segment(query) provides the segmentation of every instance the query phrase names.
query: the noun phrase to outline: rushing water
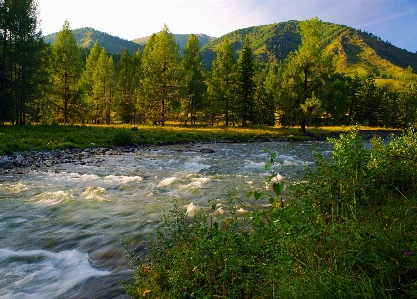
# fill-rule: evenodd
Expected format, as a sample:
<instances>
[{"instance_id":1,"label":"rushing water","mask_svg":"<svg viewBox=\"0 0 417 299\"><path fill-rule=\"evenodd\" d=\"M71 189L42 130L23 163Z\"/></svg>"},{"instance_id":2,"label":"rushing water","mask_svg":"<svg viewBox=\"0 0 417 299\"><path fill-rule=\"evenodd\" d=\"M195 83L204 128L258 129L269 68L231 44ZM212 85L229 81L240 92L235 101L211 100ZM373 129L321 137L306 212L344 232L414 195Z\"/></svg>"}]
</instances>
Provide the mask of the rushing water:
<instances>
[{"instance_id":1,"label":"rushing water","mask_svg":"<svg viewBox=\"0 0 417 299\"><path fill-rule=\"evenodd\" d=\"M191 215L195 210L209 207L208 200L217 199L220 214L229 189L239 197L246 200L246 193L250 190L265 187L265 181L268 175L263 170L269 156L264 149L277 153L277 161L283 166L280 173L287 181L304 170L312 161L311 146L325 154L331 149L329 144L320 142L314 143L271 142L267 143L178 145L139 149L127 153L92 156L81 163L69 163L25 171L19 174L15 172L0 172L0 298L103 298L124 298L123 288L118 279L128 279L132 275L127 262L123 257L124 250L121 244L124 236L138 251L145 246L146 238L160 223L164 212L172 209L174 199L179 198ZM201 148L213 149L214 153L200 153Z\"/></svg>"}]
</instances>

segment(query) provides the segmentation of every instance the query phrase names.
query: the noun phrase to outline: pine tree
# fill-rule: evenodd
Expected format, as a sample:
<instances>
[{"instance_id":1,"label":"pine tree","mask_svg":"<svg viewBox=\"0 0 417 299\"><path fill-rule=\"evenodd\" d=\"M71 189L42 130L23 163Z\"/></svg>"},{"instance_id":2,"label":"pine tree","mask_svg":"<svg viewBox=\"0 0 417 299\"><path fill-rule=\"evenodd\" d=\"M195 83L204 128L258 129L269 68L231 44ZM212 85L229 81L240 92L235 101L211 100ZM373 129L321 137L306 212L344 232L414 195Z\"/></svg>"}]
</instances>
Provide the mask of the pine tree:
<instances>
[{"instance_id":1,"label":"pine tree","mask_svg":"<svg viewBox=\"0 0 417 299\"><path fill-rule=\"evenodd\" d=\"M57 36L56 40L52 48L53 60L53 87L57 106L62 113L62 119L64 123L68 123L69 119L76 120L79 110L77 109L79 97L76 96L78 91L77 92L78 81L81 75L83 66L80 51L73 33L71 30L69 22L66 20Z\"/></svg>"},{"instance_id":2,"label":"pine tree","mask_svg":"<svg viewBox=\"0 0 417 299\"><path fill-rule=\"evenodd\" d=\"M41 32L37 30L37 22L38 9L37 2L32 0L9 0L0 2L0 31L1 35L0 50L0 123L7 121L11 121L23 125L25 124L28 110L30 103L36 96L41 78L42 56L46 46L42 39Z\"/></svg>"},{"instance_id":3,"label":"pine tree","mask_svg":"<svg viewBox=\"0 0 417 299\"><path fill-rule=\"evenodd\" d=\"M202 108L203 95L206 89L204 81L201 57L202 59L198 38L193 34L191 34L184 49L184 55L182 63L184 71L185 95L186 101L185 108L185 124L189 114L192 123L196 124L196 117L198 110Z\"/></svg>"},{"instance_id":4,"label":"pine tree","mask_svg":"<svg viewBox=\"0 0 417 299\"><path fill-rule=\"evenodd\" d=\"M135 56L132 57L127 49L123 53L120 59L119 63L117 67L117 106L117 110L122 122L127 123L131 123L134 121L135 113L135 93L136 89L135 80L135 74L137 71L137 67L135 64Z\"/></svg>"},{"instance_id":5,"label":"pine tree","mask_svg":"<svg viewBox=\"0 0 417 299\"><path fill-rule=\"evenodd\" d=\"M100 43L96 42L93 47L90 51L88 55L86 60L85 69L82 74L79 84L81 90L82 90L84 102L83 120L87 120L91 119L94 123L95 118L96 108L96 102L94 98L93 91L94 78L93 77L97 67L97 63L99 58L102 51L106 51L98 44Z\"/></svg>"},{"instance_id":6,"label":"pine tree","mask_svg":"<svg viewBox=\"0 0 417 299\"><path fill-rule=\"evenodd\" d=\"M253 55L252 50L250 46L249 40L246 36L245 42L244 40L243 48L238 61L238 74L239 96L239 100L240 116L242 120L242 125L246 125L248 121L249 122L254 120L254 91L255 93L254 74L255 74L254 67Z\"/></svg>"},{"instance_id":7,"label":"pine tree","mask_svg":"<svg viewBox=\"0 0 417 299\"><path fill-rule=\"evenodd\" d=\"M142 60L143 76L141 80L141 90L142 104L146 111L146 114L150 116L154 123L158 123L162 126L164 126L166 119L169 106L178 101L180 96L180 84L181 80L180 57L178 47L176 43L174 35L170 32L166 24L163 29L159 33L152 36L148 41L145 47Z\"/></svg>"},{"instance_id":8,"label":"pine tree","mask_svg":"<svg viewBox=\"0 0 417 299\"><path fill-rule=\"evenodd\" d=\"M417 76L413 73L413 69L409 66L404 72L400 78L400 89L399 104L400 112L399 119L401 120L401 124L402 128L415 127L417 119Z\"/></svg>"},{"instance_id":9,"label":"pine tree","mask_svg":"<svg viewBox=\"0 0 417 299\"><path fill-rule=\"evenodd\" d=\"M104 48L101 52L96 65L93 75L92 96L94 100L94 123L102 123L103 121L107 124L110 124L111 118L111 114L114 97L115 72L114 63L112 56L108 56Z\"/></svg>"},{"instance_id":10,"label":"pine tree","mask_svg":"<svg viewBox=\"0 0 417 299\"><path fill-rule=\"evenodd\" d=\"M334 68L331 55L325 54L322 50L322 41L323 23L316 17L300 23L302 43L296 51L289 54L285 60L283 66L281 73L281 86L282 90L281 104L285 119L291 124L296 123L300 124L301 131L305 132L307 121L320 112L321 103L320 98L321 96L320 89L325 81L333 74Z\"/></svg>"},{"instance_id":11,"label":"pine tree","mask_svg":"<svg viewBox=\"0 0 417 299\"><path fill-rule=\"evenodd\" d=\"M216 57L213 61L212 66L212 75L208 87L208 91L211 101L211 105L210 110L213 115L212 118L217 114L223 114L225 119L225 126L229 126L230 116L237 110L235 106L236 88L236 77L234 69L234 53L233 48L229 40L226 38L219 47L216 52Z\"/></svg>"}]
</instances>

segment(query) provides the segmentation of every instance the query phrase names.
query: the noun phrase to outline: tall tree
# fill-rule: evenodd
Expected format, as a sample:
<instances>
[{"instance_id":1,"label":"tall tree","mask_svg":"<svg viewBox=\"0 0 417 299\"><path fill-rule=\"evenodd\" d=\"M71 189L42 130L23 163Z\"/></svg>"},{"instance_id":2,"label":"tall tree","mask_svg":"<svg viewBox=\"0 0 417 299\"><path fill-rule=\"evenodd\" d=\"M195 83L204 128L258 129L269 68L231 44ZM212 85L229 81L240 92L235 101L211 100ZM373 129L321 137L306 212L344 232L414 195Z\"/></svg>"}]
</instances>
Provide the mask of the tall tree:
<instances>
[{"instance_id":1,"label":"tall tree","mask_svg":"<svg viewBox=\"0 0 417 299\"><path fill-rule=\"evenodd\" d=\"M80 89L82 90L84 102L83 120L88 120L90 119L94 122L96 119L96 101L93 94L94 76L98 63L99 58L102 51L106 51L98 44L100 43L96 42L93 47L90 51L86 59L85 69L83 72L79 82Z\"/></svg>"},{"instance_id":2,"label":"tall tree","mask_svg":"<svg viewBox=\"0 0 417 299\"><path fill-rule=\"evenodd\" d=\"M235 98L236 94L235 91L236 79L234 59L234 53L232 45L228 39L226 38L219 47L216 52L216 57L213 61L212 66L212 76L208 86L208 91L214 107L216 107L217 112L224 115L225 121L225 126L229 126L230 116L234 112L238 112L235 106Z\"/></svg>"},{"instance_id":3,"label":"tall tree","mask_svg":"<svg viewBox=\"0 0 417 299\"><path fill-rule=\"evenodd\" d=\"M52 47L53 61L53 86L56 100L56 104L59 110L62 111L62 122L67 123L70 119L75 120L78 113L77 102L80 99L77 94L78 81L81 75L83 66L80 51L73 33L71 30L69 22L66 20L57 36L56 40Z\"/></svg>"},{"instance_id":4,"label":"tall tree","mask_svg":"<svg viewBox=\"0 0 417 299\"><path fill-rule=\"evenodd\" d=\"M201 107L202 102L204 93L206 89L206 84L205 86L202 65L202 59L199 42L197 38L194 34L191 34L188 40L184 49L184 56L182 62L184 72L185 94L186 101L185 114L185 123L190 114L191 122L195 124L197 112Z\"/></svg>"},{"instance_id":5,"label":"tall tree","mask_svg":"<svg viewBox=\"0 0 417 299\"><path fill-rule=\"evenodd\" d=\"M108 56L105 50L103 49L100 54L99 58L98 58L96 67L94 71L93 76L92 94L94 101L94 105L95 109L94 118L95 123L100 123L104 121L106 124L110 124L111 119L111 115L114 97L115 72L114 63L112 56Z\"/></svg>"},{"instance_id":6,"label":"tall tree","mask_svg":"<svg viewBox=\"0 0 417 299\"><path fill-rule=\"evenodd\" d=\"M417 116L417 76L413 73L413 69L409 66L404 72L400 78L400 92L399 101L400 113L399 117L401 121L402 128L406 128L416 126Z\"/></svg>"},{"instance_id":7,"label":"tall tree","mask_svg":"<svg viewBox=\"0 0 417 299\"><path fill-rule=\"evenodd\" d=\"M301 44L295 52L290 53L285 60L281 74L282 89L284 90L281 104L284 110L284 114L289 114L291 120L300 123L301 131L305 132L306 128L307 120L319 112L321 104L320 97L320 89L324 83L334 72L334 68L331 55L325 54L322 50L322 40L323 24L317 17L300 22L301 38Z\"/></svg>"},{"instance_id":8,"label":"tall tree","mask_svg":"<svg viewBox=\"0 0 417 299\"><path fill-rule=\"evenodd\" d=\"M168 27L165 24L163 28L159 33L152 36L148 41L145 47L142 60L143 76L141 81L142 101L146 108L148 115L152 117L154 123L158 123L163 127L166 120L168 108L175 102L179 101L180 91L181 72L180 63L180 57L178 47L176 43L174 35L170 32Z\"/></svg>"},{"instance_id":9,"label":"tall tree","mask_svg":"<svg viewBox=\"0 0 417 299\"><path fill-rule=\"evenodd\" d=\"M134 122L135 116L135 95L137 83L136 80L136 74L138 71L138 67L137 63L141 62L134 58L139 56L131 56L128 50L126 49L121 56L117 68L117 87L116 85L117 110L122 122L126 123L130 123Z\"/></svg>"},{"instance_id":10,"label":"tall tree","mask_svg":"<svg viewBox=\"0 0 417 299\"><path fill-rule=\"evenodd\" d=\"M249 41L247 36L244 42L243 48L238 61L238 74L239 96L239 104L240 116L242 121L242 125L246 125L248 121L249 122L254 120L254 96L255 88L254 77L255 73L254 66L253 53Z\"/></svg>"},{"instance_id":11,"label":"tall tree","mask_svg":"<svg viewBox=\"0 0 417 299\"><path fill-rule=\"evenodd\" d=\"M25 124L28 105L36 96L40 79L40 70L43 65L41 59L46 46L42 39L41 32L37 30L38 20L37 22L38 8L37 1L29 0L6 0L0 2L0 32L1 36L0 49L0 122L9 121L15 122L19 124Z\"/></svg>"}]
</instances>

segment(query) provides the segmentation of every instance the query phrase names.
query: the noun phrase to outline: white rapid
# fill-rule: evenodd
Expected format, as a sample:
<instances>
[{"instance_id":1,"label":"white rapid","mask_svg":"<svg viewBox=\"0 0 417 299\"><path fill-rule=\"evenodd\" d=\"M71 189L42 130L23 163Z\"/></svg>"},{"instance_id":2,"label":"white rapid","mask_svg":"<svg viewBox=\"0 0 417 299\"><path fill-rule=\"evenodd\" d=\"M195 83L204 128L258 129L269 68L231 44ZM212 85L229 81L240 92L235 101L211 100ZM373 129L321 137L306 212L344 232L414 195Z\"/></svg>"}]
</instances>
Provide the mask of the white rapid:
<instances>
[{"instance_id":1,"label":"white rapid","mask_svg":"<svg viewBox=\"0 0 417 299\"><path fill-rule=\"evenodd\" d=\"M176 145L134 149L126 154L116 150L106 151L101 155L87 155L76 163L65 163L33 169L27 168L16 171L0 170L0 298L103 298L125 298L119 278L127 280L132 275L127 261L123 258L124 252L122 241L124 236L137 251L145 250L146 239L160 224L164 212L173 208L173 199L179 199L190 215L211 205L207 200L216 199L221 210L229 190L252 206L257 203L246 198L247 191L264 188L268 174L264 172L264 166L270 156L263 150L267 149L277 154L277 160L282 166L280 173L285 181L290 181L296 175L302 174L305 167L312 162L312 145L321 153L328 153L330 145L323 142L268 142L270 143ZM215 153L200 153L201 148L211 148Z\"/></svg>"}]
</instances>

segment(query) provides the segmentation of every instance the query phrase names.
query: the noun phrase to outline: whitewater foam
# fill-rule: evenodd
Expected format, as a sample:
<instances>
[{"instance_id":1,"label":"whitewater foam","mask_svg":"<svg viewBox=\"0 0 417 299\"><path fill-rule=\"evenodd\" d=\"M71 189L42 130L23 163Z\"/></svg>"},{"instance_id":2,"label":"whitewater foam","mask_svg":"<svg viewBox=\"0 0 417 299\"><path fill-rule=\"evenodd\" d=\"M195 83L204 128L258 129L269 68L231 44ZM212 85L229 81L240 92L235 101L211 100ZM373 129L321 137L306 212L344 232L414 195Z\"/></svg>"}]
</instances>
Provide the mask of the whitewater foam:
<instances>
[{"instance_id":1,"label":"whitewater foam","mask_svg":"<svg viewBox=\"0 0 417 299\"><path fill-rule=\"evenodd\" d=\"M0 249L0 297L4 299L24 299L47 298L54 298L64 293L73 287L78 283L83 281L90 277L110 274L110 272L98 270L92 267L88 260L88 254L75 250L62 251L57 253L44 250L32 250L32 251L4 249Z\"/></svg>"}]
</instances>

